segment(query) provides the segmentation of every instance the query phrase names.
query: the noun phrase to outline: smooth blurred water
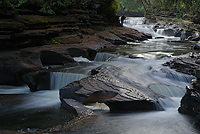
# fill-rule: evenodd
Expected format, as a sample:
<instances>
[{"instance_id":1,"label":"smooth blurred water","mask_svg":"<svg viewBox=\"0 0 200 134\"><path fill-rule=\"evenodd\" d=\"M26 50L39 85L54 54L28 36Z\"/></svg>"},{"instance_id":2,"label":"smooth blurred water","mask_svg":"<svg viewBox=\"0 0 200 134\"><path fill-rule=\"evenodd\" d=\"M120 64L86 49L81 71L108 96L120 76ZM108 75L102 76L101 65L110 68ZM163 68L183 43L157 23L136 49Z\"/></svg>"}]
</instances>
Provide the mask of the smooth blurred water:
<instances>
[{"instance_id":1,"label":"smooth blurred water","mask_svg":"<svg viewBox=\"0 0 200 134\"><path fill-rule=\"evenodd\" d=\"M192 76L178 73L168 67L161 66L162 64L178 56L186 57L190 51L188 48L189 44L173 43L169 40L177 40L180 38L169 37L158 34L151 30L152 25L148 25L144 24L144 18L128 18L124 25L152 35L155 37L163 36L165 38L159 39L154 38L140 43L128 43L130 45L118 46L118 51L114 53L114 59L113 54L99 53L96 58L96 61L89 61L81 57L79 58L75 58L75 60L81 63L80 65L75 68L70 68L64 73L52 73L51 86L53 90L48 91L30 92L27 86L23 87L0 86L0 129L4 129L30 131L34 131L61 124L66 122L73 118L73 115L66 113L60 108L60 102L58 93L58 89L71 82L82 78L89 75L90 70L104 64L115 66L121 68L122 75L118 75L118 72L112 72L114 76L116 76L118 80L131 87L143 91L143 89L148 89L167 97L158 99L165 110L163 111L152 111L146 112L142 111L138 112L116 113L111 113L108 111L100 111L102 110L94 111L98 114L98 118L93 120L89 120L79 127L71 131L64 131L60 133L79 134L196 134L200 133L196 127L193 119L185 115L179 114L177 110L180 104L180 100L185 92L185 86L191 83Z\"/></svg>"}]
</instances>

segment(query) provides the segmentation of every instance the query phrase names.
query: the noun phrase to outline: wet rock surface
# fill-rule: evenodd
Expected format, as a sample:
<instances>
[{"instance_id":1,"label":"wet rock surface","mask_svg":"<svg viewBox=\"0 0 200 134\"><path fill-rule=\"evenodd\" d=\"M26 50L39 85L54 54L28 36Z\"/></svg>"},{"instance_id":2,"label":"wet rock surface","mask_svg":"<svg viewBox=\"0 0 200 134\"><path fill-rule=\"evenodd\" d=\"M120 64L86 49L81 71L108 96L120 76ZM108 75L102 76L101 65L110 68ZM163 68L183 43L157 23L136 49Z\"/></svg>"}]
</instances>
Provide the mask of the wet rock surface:
<instances>
[{"instance_id":1,"label":"wet rock surface","mask_svg":"<svg viewBox=\"0 0 200 134\"><path fill-rule=\"evenodd\" d=\"M157 102L156 94L152 95L148 94L149 91L141 91L128 86L119 80L118 81L117 77L112 74L114 70L114 72L119 72L119 76L120 74L121 69L113 66L104 66L106 67L101 67L96 69L97 74L88 77L80 80L80 81L73 82L66 86L60 89L60 98L62 102L65 99L74 99L84 104L94 103L96 102L103 103L107 104L111 111L121 110L126 111L148 110L156 110L159 105Z\"/></svg>"},{"instance_id":2,"label":"wet rock surface","mask_svg":"<svg viewBox=\"0 0 200 134\"><path fill-rule=\"evenodd\" d=\"M199 117L200 111L200 89L200 73L199 66L200 68L199 59L199 55L192 55L194 54L190 55L190 58L176 58L171 61L164 64L165 65L170 66L170 68L176 69L176 71L191 75L196 76L196 79L193 79L191 84L187 86L186 87L186 92L182 99L181 98L181 103L179 108L178 110L180 113L190 115L195 116L198 121L198 125L200 122L200 115Z\"/></svg>"},{"instance_id":3,"label":"wet rock surface","mask_svg":"<svg viewBox=\"0 0 200 134\"><path fill-rule=\"evenodd\" d=\"M199 24L194 24L193 22L181 20L171 19L173 18L167 17L157 16L157 23L154 25L153 30L158 33L163 35L170 36L181 37L181 33L183 29L185 36L185 40L190 41L199 41Z\"/></svg>"},{"instance_id":4,"label":"wet rock surface","mask_svg":"<svg viewBox=\"0 0 200 134\"><path fill-rule=\"evenodd\" d=\"M198 122L199 125L200 123L200 89L199 91L200 87L199 80L198 78L194 80L193 80L192 84L187 86L186 88L186 92L182 99L181 100L181 104L178 110L180 113L190 115L195 116Z\"/></svg>"},{"instance_id":5,"label":"wet rock surface","mask_svg":"<svg viewBox=\"0 0 200 134\"><path fill-rule=\"evenodd\" d=\"M197 70L200 66L199 61L198 63L199 59L197 58L189 58L189 57L187 58L183 57L185 58L178 57L180 58L176 58L170 61L165 63L165 64L162 65L167 66L168 66L173 69L174 69L178 72L180 72L191 75L195 76L196 74L196 68Z\"/></svg>"}]
</instances>

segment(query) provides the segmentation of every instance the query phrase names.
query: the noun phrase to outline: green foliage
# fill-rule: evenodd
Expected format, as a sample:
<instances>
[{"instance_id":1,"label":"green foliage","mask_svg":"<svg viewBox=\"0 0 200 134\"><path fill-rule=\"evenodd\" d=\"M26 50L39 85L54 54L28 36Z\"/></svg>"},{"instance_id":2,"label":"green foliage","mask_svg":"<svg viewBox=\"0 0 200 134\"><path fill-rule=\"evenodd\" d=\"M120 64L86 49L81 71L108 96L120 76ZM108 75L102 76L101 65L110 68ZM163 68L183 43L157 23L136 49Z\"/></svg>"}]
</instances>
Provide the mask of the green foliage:
<instances>
[{"instance_id":1,"label":"green foliage","mask_svg":"<svg viewBox=\"0 0 200 134\"><path fill-rule=\"evenodd\" d=\"M116 0L118 6L118 10L123 10L124 7L125 11L136 11L134 12L140 11L144 11L143 4L142 6L141 0Z\"/></svg>"},{"instance_id":2,"label":"green foliage","mask_svg":"<svg viewBox=\"0 0 200 134\"><path fill-rule=\"evenodd\" d=\"M200 0L116 0L118 6L118 10L131 11L136 11L134 12L140 11L144 11L145 8L147 8L147 6L151 6L155 14L164 14L166 15L172 13L176 13L176 16L180 18L181 16L182 18L183 14L196 14L200 12Z\"/></svg>"},{"instance_id":3,"label":"green foliage","mask_svg":"<svg viewBox=\"0 0 200 134\"><path fill-rule=\"evenodd\" d=\"M54 10L59 7L65 7L75 3L78 1L80 2L85 0L0 0L0 7L7 8L18 8L23 5L27 5L30 4L35 5L41 8L40 9L39 11L41 12L50 14L54 14L55 12Z\"/></svg>"}]
</instances>

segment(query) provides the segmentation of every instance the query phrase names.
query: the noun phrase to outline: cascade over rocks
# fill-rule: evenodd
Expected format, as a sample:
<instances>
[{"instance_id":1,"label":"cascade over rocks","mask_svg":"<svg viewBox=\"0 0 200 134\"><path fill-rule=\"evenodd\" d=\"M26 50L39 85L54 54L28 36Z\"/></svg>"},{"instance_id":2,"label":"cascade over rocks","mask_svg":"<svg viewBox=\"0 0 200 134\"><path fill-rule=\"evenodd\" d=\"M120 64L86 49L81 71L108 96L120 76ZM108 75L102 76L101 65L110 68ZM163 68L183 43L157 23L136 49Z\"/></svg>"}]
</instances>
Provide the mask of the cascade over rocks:
<instances>
[{"instance_id":1,"label":"cascade over rocks","mask_svg":"<svg viewBox=\"0 0 200 134\"><path fill-rule=\"evenodd\" d=\"M178 110L181 113L196 116L198 120L198 123L200 123L200 115L199 117L200 111L200 89L200 68L199 55L193 55L193 54L189 57L191 58L176 58L171 61L164 64L165 65L169 66L174 69L176 69L176 71L191 75L196 76L196 79L192 80L192 82L190 85L186 86L186 92L182 99L181 100L181 104ZM199 44L192 44L194 50L197 46L195 46Z\"/></svg>"},{"instance_id":2,"label":"cascade over rocks","mask_svg":"<svg viewBox=\"0 0 200 134\"><path fill-rule=\"evenodd\" d=\"M94 75L82 79L78 81L73 82L64 87L60 89L60 96L61 102L66 99L73 99L82 103L85 104L93 103L98 102L107 104L111 111L120 110L130 111L145 110L156 110L159 106L158 102L157 101L158 96L153 93L151 93L155 95L147 95L147 89L145 94L145 91L141 91L128 86L119 81L117 77L112 75L112 73L117 72L119 72L119 75L123 75L120 72L120 68L112 66L105 66L95 69Z\"/></svg>"},{"instance_id":3,"label":"cascade over rocks","mask_svg":"<svg viewBox=\"0 0 200 134\"><path fill-rule=\"evenodd\" d=\"M49 73L53 70L49 70L44 67L45 66L54 65L50 68L61 68L64 64L66 68L68 66L76 66L77 64L72 57L64 53L58 53L54 51L45 50L39 51L41 50L35 50L35 49L32 51L24 49L19 51L7 52L1 53L0 58L0 64L1 62L0 69L0 84L3 85L23 85L26 83L32 89L30 90L34 90L36 86L41 84L35 84L41 81L40 83L44 83L41 85L48 85L49 87L49 84L45 84L44 80L47 78L48 80L49 78ZM42 89L50 89L48 88L39 88ZM61 66L56 66L56 65L60 65Z\"/></svg>"}]
</instances>

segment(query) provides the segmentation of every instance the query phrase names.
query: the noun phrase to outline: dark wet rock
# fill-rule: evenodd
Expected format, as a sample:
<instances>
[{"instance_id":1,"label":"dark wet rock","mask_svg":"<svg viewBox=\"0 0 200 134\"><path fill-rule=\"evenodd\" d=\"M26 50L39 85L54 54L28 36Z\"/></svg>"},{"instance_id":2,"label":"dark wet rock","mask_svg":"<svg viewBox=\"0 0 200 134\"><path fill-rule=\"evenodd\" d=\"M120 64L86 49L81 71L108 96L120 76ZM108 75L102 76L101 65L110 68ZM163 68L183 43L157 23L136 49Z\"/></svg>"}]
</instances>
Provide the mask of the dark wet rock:
<instances>
[{"instance_id":1,"label":"dark wet rock","mask_svg":"<svg viewBox=\"0 0 200 134\"><path fill-rule=\"evenodd\" d=\"M1 65L0 68L1 76L0 74L1 80L0 84L11 85L23 85L24 83L21 77L24 74L30 71L37 70L41 68L42 66L41 61L40 63L39 53L37 53L29 51L21 51L21 52L14 54L10 54L10 56L5 55L1 55L0 57L0 61Z\"/></svg>"},{"instance_id":2,"label":"dark wet rock","mask_svg":"<svg viewBox=\"0 0 200 134\"><path fill-rule=\"evenodd\" d=\"M156 96L153 92L154 95L147 95L149 91L146 90L146 93L142 91L133 88L120 82L116 77L112 75L113 71L116 72L120 72L120 69L116 67L111 66L107 66L105 67L101 67L96 69L95 74L86 78L82 79L79 81L73 82L64 87L60 89L60 98L62 102L65 99L74 99L80 102L85 104L99 102L103 103L103 102L108 105L111 111L120 110L128 110L132 111L139 110L156 110L157 105L158 105Z\"/></svg>"},{"instance_id":3,"label":"dark wet rock","mask_svg":"<svg viewBox=\"0 0 200 134\"><path fill-rule=\"evenodd\" d=\"M89 48L86 50L88 54L88 59L90 60L94 60L95 57L97 53L97 51L93 49Z\"/></svg>"},{"instance_id":4,"label":"dark wet rock","mask_svg":"<svg viewBox=\"0 0 200 134\"><path fill-rule=\"evenodd\" d=\"M43 66L48 66L52 65L54 66L58 65L67 66L75 66L77 65L73 58L68 55L64 53L59 53L52 51L47 50L37 51L32 51L24 49L24 50L14 52L9 52L1 53L0 58L0 84L3 85L22 85L26 83L30 85L31 89L35 89L34 88L36 84L38 88L38 82L33 82L35 81L39 81L40 79L44 82L42 79L43 75L38 75L36 72L40 71L41 70L48 70ZM27 79L21 77L27 74ZM30 75L31 72L35 72L35 74L34 75ZM44 88L43 87L39 89L49 89L48 87ZM37 74L37 79L33 77ZM48 85L46 84L44 83L44 85Z\"/></svg>"},{"instance_id":5,"label":"dark wet rock","mask_svg":"<svg viewBox=\"0 0 200 134\"><path fill-rule=\"evenodd\" d=\"M75 61L68 55L62 55L61 53L57 53L57 52L42 50L44 51L39 52L41 53L40 56L41 62L44 66L53 65L64 65L68 63L74 63Z\"/></svg>"},{"instance_id":6,"label":"dark wet rock","mask_svg":"<svg viewBox=\"0 0 200 134\"><path fill-rule=\"evenodd\" d=\"M88 57L88 53L85 51L81 49L77 48L69 48L68 47L67 52L71 57L78 57L83 56L81 57L87 58Z\"/></svg>"},{"instance_id":7,"label":"dark wet rock","mask_svg":"<svg viewBox=\"0 0 200 134\"><path fill-rule=\"evenodd\" d=\"M181 31L180 30L176 30L174 33L175 38L176 37L180 37L181 35Z\"/></svg>"},{"instance_id":8,"label":"dark wet rock","mask_svg":"<svg viewBox=\"0 0 200 134\"><path fill-rule=\"evenodd\" d=\"M96 50L89 48L85 49L77 48L69 48L68 47L67 52L71 57L81 57L86 58L90 60L93 60L95 57L97 53L97 50Z\"/></svg>"},{"instance_id":9,"label":"dark wet rock","mask_svg":"<svg viewBox=\"0 0 200 134\"><path fill-rule=\"evenodd\" d=\"M163 39L165 37L155 37L155 39Z\"/></svg>"},{"instance_id":10,"label":"dark wet rock","mask_svg":"<svg viewBox=\"0 0 200 134\"><path fill-rule=\"evenodd\" d=\"M19 83L17 79L15 74L11 71L7 69L0 69L0 85L19 85Z\"/></svg>"},{"instance_id":11,"label":"dark wet rock","mask_svg":"<svg viewBox=\"0 0 200 134\"><path fill-rule=\"evenodd\" d=\"M197 79L193 81L191 85L186 86L186 90L187 90L185 94L181 100L181 104L178 110L180 113L190 115L195 116L199 123L200 123L199 112L200 114L200 89L199 91L200 85L199 79L199 75L198 73Z\"/></svg>"},{"instance_id":12,"label":"dark wet rock","mask_svg":"<svg viewBox=\"0 0 200 134\"><path fill-rule=\"evenodd\" d=\"M196 74L196 68L197 70L200 66L200 65L194 62L198 59L192 58L176 58L172 60L171 61L167 62L164 64L162 65L168 66L173 69L176 69L177 72L181 72L187 74L195 76Z\"/></svg>"},{"instance_id":13,"label":"dark wet rock","mask_svg":"<svg viewBox=\"0 0 200 134\"><path fill-rule=\"evenodd\" d=\"M49 90L51 89L50 76L50 72L30 72L32 73L28 73L22 76L22 77L24 81L29 87L31 92L33 92L41 90Z\"/></svg>"},{"instance_id":14,"label":"dark wet rock","mask_svg":"<svg viewBox=\"0 0 200 134\"><path fill-rule=\"evenodd\" d=\"M196 24L200 24L200 13L195 14L192 18L192 22L194 22Z\"/></svg>"},{"instance_id":15,"label":"dark wet rock","mask_svg":"<svg viewBox=\"0 0 200 134\"><path fill-rule=\"evenodd\" d=\"M190 48L193 50L200 50L200 43L195 43L191 45Z\"/></svg>"}]
</instances>

